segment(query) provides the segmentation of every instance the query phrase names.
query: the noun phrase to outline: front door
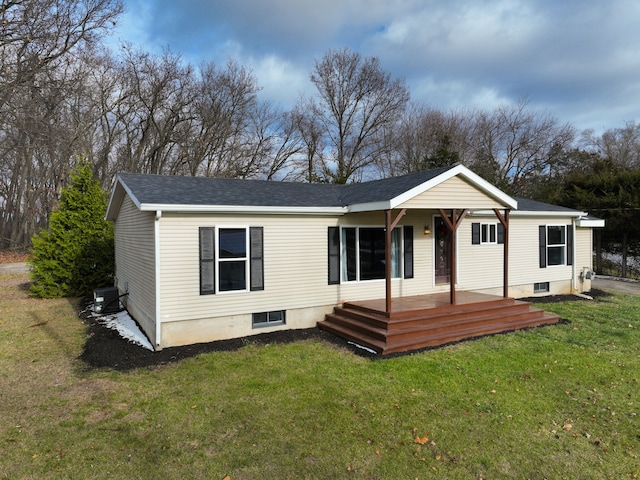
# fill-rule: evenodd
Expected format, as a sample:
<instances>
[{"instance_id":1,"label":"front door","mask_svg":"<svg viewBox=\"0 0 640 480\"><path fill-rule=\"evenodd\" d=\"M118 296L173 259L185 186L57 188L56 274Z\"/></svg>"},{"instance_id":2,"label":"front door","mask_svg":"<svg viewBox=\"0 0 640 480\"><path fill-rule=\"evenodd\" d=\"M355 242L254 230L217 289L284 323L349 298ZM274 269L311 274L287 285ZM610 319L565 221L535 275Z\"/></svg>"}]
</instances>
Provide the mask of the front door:
<instances>
[{"instance_id":1,"label":"front door","mask_svg":"<svg viewBox=\"0 0 640 480\"><path fill-rule=\"evenodd\" d=\"M434 218L435 265L435 284L445 284L450 283L450 263L451 257L450 253L451 245L451 235L442 218L438 216Z\"/></svg>"}]
</instances>

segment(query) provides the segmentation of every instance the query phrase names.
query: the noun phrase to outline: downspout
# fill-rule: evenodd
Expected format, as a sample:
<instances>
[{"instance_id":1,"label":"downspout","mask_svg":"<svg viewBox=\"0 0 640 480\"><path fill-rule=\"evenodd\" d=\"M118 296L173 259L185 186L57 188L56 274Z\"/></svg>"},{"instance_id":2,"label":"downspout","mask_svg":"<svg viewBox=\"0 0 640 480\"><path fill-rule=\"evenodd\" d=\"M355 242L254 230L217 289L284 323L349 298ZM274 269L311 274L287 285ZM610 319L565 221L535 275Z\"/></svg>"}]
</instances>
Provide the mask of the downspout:
<instances>
[{"instance_id":1,"label":"downspout","mask_svg":"<svg viewBox=\"0 0 640 480\"><path fill-rule=\"evenodd\" d=\"M161 346L161 320L160 309L161 305L160 301L161 295L160 287L161 283L160 270L160 220L162 217L162 213L161 209L156 211L154 226L154 239L155 243L154 247L155 251L154 253L155 261L155 320L156 324L155 329L155 351Z\"/></svg>"},{"instance_id":2,"label":"downspout","mask_svg":"<svg viewBox=\"0 0 640 480\"><path fill-rule=\"evenodd\" d=\"M576 217L572 217L572 239L573 243L572 248L572 293L578 292L577 283L577 269L576 265L577 261L576 235Z\"/></svg>"}]
</instances>

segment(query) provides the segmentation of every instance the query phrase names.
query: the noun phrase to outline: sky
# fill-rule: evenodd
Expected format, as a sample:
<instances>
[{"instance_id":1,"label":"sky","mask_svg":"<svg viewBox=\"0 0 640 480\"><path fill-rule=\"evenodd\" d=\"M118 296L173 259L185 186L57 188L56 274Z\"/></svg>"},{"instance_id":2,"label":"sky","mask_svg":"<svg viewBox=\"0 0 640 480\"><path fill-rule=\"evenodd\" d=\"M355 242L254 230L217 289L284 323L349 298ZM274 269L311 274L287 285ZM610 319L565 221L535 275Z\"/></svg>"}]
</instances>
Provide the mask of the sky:
<instances>
[{"instance_id":1,"label":"sky","mask_svg":"<svg viewBox=\"0 0 640 480\"><path fill-rule=\"evenodd\" d=\"M346 47L364 57L376 57L393 78L403 78L410 88L412 101L443 110L490 109L527 99L529 108L548 113L580 130L591 129L598 133L608 129L624 127L627 122L640 122L640 0L216 0L123 0L126 11L111 38L114 43L128 42L149 52L161 53L168 48L195 65L211 60L222 68L231 59L252 71L261 90L260 97L290 110L300 97L316 94L309 77L314 65L327 51Z\"/></svg>"}]
</instances>

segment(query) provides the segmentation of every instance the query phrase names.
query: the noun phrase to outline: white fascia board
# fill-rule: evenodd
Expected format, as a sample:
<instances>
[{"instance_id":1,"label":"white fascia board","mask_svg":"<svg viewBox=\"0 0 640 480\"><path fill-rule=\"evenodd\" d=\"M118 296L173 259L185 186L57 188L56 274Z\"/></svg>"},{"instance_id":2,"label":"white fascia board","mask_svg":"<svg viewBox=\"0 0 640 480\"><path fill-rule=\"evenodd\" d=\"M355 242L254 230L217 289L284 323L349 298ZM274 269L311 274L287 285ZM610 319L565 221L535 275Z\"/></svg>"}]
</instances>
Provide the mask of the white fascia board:
<instances>
[{"instance_id":1,"label":"white fascia board","mask_svg":"<svg viewBox=\"0 0 640 480\"><path fill-rule=\"evenodd\" d=\"M462 165L457 165L430 180L419 185L390 200L390 208L394 208L402 204L420 194L458 175L465 179L475 187L492 197L496 199L507 208L517 209L517 201L500 190L467 168Z\"/></svg>"},{"instance_id":2,"label":"white fascia board","mask_svg":"<svg viewBox=\"0 0 640 480\"><path fill-rule=\"evenodd\" d=\"M577 211L569 211L565 212L557 211L525 211L513 210L509 213L512 218L513 216L520 217L581 217L586 215L586 213ZM496 214L491 210L476 210L469 213L470 216L492 216Z\"/></svg>"},{"instance_id":3,"label":"white fascia board","mask_svg":"<svg viewBox=\"0 0 640 480\"><path fill-rule=\"evenodd\" d=\"M382 201L380 202L374 202L355 204L348 206L348 212L351 213L361 212L378 211L383 211L392 209L390 201Z\"/></svg>"},{"instance_id":4,"label":"white fascia board","mask_svg":"<svg viewBox=\"0 0 640 480\"><path fill-rule=\"evenodd\" d=\"M592 228L601 228L605 227L605 220L596 218L581 218L583 217L577 219L576 224L577 227Z\"/></svg>"},{"instance_id":5,"label":"white fascia board","mask_svg":"<svg viewBox=\"0 0 640 480\"><path fill-rule=\"evenodd\" d=\"M154 211L190 213L208 213L263 214L299 214L340 216L346 214L349 210L345 207L289 207L261 206L227 205L202 205L148 204L141 204L139 208L142 211Z\"/></svg>"},{"instance_id":6,"label":"white fascia board","mask_svg":"<svg viewBox=\"0 0 640 480\"><path fill-rule=\"evenodd\" d=\"M118 201L121 203L124 197L124 194L127 194L131 199L137 208L141 210L141 204L134 194L129 188L121 179L118 174L114 183L105 216L107 220L111 219L115 220L115 213L110 211L115 207L114 202ZM125 193L119 194L121 188Z\"/></svg>"}]
</instances>

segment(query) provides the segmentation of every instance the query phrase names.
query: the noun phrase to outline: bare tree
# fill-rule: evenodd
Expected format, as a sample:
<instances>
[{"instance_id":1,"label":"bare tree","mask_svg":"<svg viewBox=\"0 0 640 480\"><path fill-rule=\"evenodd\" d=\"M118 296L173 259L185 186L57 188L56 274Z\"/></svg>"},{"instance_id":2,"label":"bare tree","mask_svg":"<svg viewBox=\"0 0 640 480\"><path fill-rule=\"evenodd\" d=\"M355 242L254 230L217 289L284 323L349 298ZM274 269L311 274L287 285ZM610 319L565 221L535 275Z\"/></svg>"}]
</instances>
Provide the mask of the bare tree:
<instances>
[{"instance_id":1,"label":"bare tree","mask_svg":"<svg viewBox=\"0 0 640 480\"><path fill-rule=\"evenodd\" d=\"M384 176L391 176L447 166L464 161L468 154L470 147L470 115L460 111L452 111L448 112L417 104L413 104L403 115L400 121L390 129L388 142L392 142L394 147L393 154L382 158L381 170Z\"/></svg>"},{"instance_id":2,"label":"bare tree","mask_svg":"<svg viewBox=\"0 0 640 480\"><path fill-rule=\"evenodd\" d=\"M606 130L602 135L596 136L593 131L589 130L582 133L581 141L584 147L593 152L605 158L609 158L618 166L629 169L640 168L640 124L633 122L627 122L624 127Z\"/></svg>"},{"instance_id":3,"label":"bare tree","mask_svg":"<svg viewBox=\"0 0 640 480\"><path fill-rule=\"evenodd\" d=\"M80 44L94 42L112 26L122 11L121 0L0 0L0 105L5 103L21 85L28 85L34 82L38 73L45 71Z\"/></svg>"},{"instance_id":4,"label":"bare tree","mask_svg":"<svg viewBox=\"0 0 640 480\"><path fill-rule=\"evenodd\" d=\"M304 155L299 158L298 165L299 177L310 183L316 182L321 180L321 169L317 168L323 164L324 158L325 138L322 124L313 113L315 109L312 101L306 101L302 98L298 104L291 113L291 120L300 134L302 142L304 143Z\"/></svg>"},{"instance_id":5,"label":"bare tree","mask_svg":"<svg viewBox=\"0 0 640 480\"><path fill-rule=\"evenodd\" d=\"M516 194L527 196L528 183L533 177L549 175L554 164L559 161L560 155L571 147L575 137L575 129L569 124L560 124L556 118L544 112L527 110L527 101L523 100L514 106L501 106L491 112L478 112L475 117L473 130L471 135L472 143L472 158L466 161L472 167L491 182Z\"/></svg>"},{"instance_id":6,"label":"bare tree","mask_svg":"<svg viewBox=\"0 0 640 480\"><path fill-rule=\"evenodd\" d=\"M46 225L61 185L80 147L80 140L86 128L82 90L83 80L79 57L82 47L92 46L111 26L121 11L121 3L116 0L84 0L75 2L62 0L1 0L0 7L0 248L24 248L29 245L31 236L36 230Z\"/></svg>"},{"instance_id":7,"label":"bare tree","mask_svg":"<svg viewBox=\"0 0 640 480\"><path fill-rule=\"evenodd\" d=\"M312 103L312 113L322 126L327 144L331 151L324 164L324 174L326 179L334 183L345 183L356 180L364 174L364 170L389 147L382 140L381 133L386 126L395 122L404 109L409 99L409 90L402 79L391 79L389 73L383 70L378 59L374 57L364 58L346 48L341 50L329 50L321 60L315 62L315 68L310 77L318 92L318 102Z\"/></svg>"}]
</instances>

